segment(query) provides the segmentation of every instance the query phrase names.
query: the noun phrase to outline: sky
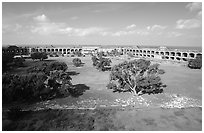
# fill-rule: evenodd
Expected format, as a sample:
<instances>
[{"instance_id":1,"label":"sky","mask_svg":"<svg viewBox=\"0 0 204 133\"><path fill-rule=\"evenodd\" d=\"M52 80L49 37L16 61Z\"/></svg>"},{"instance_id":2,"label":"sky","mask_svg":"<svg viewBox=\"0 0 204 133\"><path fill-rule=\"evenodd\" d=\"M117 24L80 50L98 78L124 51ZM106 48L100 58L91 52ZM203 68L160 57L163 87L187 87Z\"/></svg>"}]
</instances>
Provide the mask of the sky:
<instances>
[{"instance_id":1,"label":"sky","mask_svg":"<svg viewBox=\"0 0 204 133\"><path fill-rule=\"evenodd\" d=\"M143 46L141 45L158 46L183 46L202 47L202 3L200 2L193 3L181 2L164 3L154 2L147 2L143 3L139 2L118 2L98 3L88 2L84 3L80 2L75 3L71 2L64 2L66 3L58 2L52 3L44 2L46 3L37 2L33 3L29 2L25 3L19 2L2 2L2 44L5 45L17 44L22 45L46 45L44 44L65 45L136 45Z\"/></svg>"}]
</instances>

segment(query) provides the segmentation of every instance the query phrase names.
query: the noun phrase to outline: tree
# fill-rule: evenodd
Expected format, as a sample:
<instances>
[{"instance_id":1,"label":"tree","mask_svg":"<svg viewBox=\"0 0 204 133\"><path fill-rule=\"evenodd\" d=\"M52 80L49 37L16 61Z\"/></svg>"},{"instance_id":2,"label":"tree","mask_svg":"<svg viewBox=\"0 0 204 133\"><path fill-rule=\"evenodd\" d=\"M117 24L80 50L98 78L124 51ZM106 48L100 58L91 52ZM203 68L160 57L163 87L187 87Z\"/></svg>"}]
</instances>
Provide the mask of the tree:
<instances>
[{"instance_id":1,"label":"tree","mask_svg":"<svg viewBox=\"0 0 204 133\"><path fill-rule=\"evenodd\" d=\"M82 55L81 51L78 51L78 50L74 52L74 55L77 55L79 57L83 56Z\"/></svg>"},{"instance_id":2,"label":"tree","mask_svg":"<svg viewBox=\"0 0 204 133\"><path fill-rule=\"evenodd\" d=\"M8 65L13 62L14 58L13 59L14 55L13 53L5 53L3 54L2 55L2 71L4 72L8 70Z\"/></svg>"},{"instance_id":3,"label":"tree","mask_svg":"<svg viewBox=\"0 0 204 133\"><path fill-rule=\"evenodd\" d=\"M47 54L44 52L36 52L31 54L31 58L34 60L39 59L41 61L48 58Z\"/></svg>"},{"instance_id":4,"label":"tree","mask_svg":"<svg viewBox=\"0 0 204 133\"><path fill-rule=\"evenodd\" d=\"M74 66L78 67L82 65L82 61L78 58L74 58L72 61L74 65Z\"/></svg>"},{"instance_id":5,"label":"tree","mask_svg":"<svg viewBox=\"0 0 204 133\"><path fill-rule=\"evenodd\" d=\"M92 56L93 67L94 66L96 66L98 62L98 58L96 56Z\"/></svg>"},{"instance_id":6,"label":"tree","mask_svg":"<svg viewBox=\"0 0 204 133\"><path fill-rule=\"evenodd\" d=\"M198 56L197 55L196 59L190 59L188 63L188 67L192 69L201 69L202 67L202 55Z\"/></svg>"},{"instance_id":7,"label":"tree","mask_svg":"<svg viewBox=\"0 0 204 133\"><path fill-rule=\"evenodd\" d=\"M139 95L147 93L149 94L153 93L153 94L157 93L161 93L163 91L163 87L165 87L161 81L161 79L159 76L160 74L164 74L164 70L160 69L159 68L159 64L152 64L151 66L151 62L143 59L138 59L140 60L135 60L128 62L126 61L113 67L111 71L110 78L110 83L107 85L108 89L113 89L115 93L117 91L121 92L125 92L128 91Z\"/></svg>"},{"instance_id":8,"label":"tree","mask_svg":"<svg viewBox=\"0 0 204 133\"><path fill-rule=\"evenodd\" d=\"M96 66L97 69L103 71L107 70L107 68L111 66L110 63L111 65L111 60L109 58L105 58L101 56L100 56L97 58L96 56L92 56L93 66Z\"/></svg>"},{"instance_id":9,"label":"tree","mask_svg":"<svg viewBox=\"0 0 204 133\"><path fill-rule=\"evenodd\" d=\"M105 58L101 57L101 59L100 57L96 66L97 69L103 71L107 70L111 65L110 66L111 60L109 58Z\"/></svg>"}]
</instances>

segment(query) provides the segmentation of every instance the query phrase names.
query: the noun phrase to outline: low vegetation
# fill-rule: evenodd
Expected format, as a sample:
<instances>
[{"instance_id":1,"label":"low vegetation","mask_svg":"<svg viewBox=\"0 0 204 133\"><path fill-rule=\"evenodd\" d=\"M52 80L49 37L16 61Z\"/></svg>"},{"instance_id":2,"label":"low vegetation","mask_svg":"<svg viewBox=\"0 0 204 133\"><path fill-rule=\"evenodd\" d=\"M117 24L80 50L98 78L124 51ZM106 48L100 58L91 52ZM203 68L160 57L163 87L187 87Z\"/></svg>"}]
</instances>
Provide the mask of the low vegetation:
<instances>
[{"instance_id":1,"label":"low vegetation","mask_svg":"<svg viewBox=\"0 0 204 133\"><path fill-rule=\"evenodd\" d=\"M189 60L188 65L189 68L194 69L201 69L202 67L202 54L201 56L197 56L196 59L193 59Z\"/></svg>"},{"instance_id":2,"label":"low vegetation","mask_svg":"<svg viewBox=\"0 0 204 133\"><path fill-rule=\"evenodd\" d=\"M14 58L14 54L10 53L5 53L3 54L2 55L2 69L3 73L10 70L11 67L19 67L24 66L24 61L26 60L22 57L18 58Z\"/></svg>"},{"instance_id":3,"label":"low vegetation","mask_svg":"<svg viewBox=\"0 0 204 133\"><path fill-rule=\"evenodd\" d=\"M151 66L151 62L146 60L140 59L139 60L135 60L128 62L126 61L120 64L114 66L111 70L110 78L110 82L107 86L108 89L113 89L114 92L131 92L135 94L141 95L146 93L151 94L151 93L156 94L154 93L159 93L163 92L163 88L166 86L161 82L161 78L159 76L160 74L164 74L164 70L160 69L159 68L159 64L152 64Z\"/></svg>"},{"instance_id":4,"label":"low vegetation","mask_svg":"<svg viewBox=\"0 0 204 133\"><path fill-rule=\"evenodd\" d=\"M74 58L72 61L74 65L74 66L78 67L82 66L83 63L82 63L81 59L78 58Z\"/></svg>"},{"instance_id":5,"label":"low vegetation","mask_svg":"<svg viewBox=\"0 0 204 133\"><path fill-rule=\"evenodd\" d=\"M95 57L97 56L92 56L92 58L93 66L97 67L95 68L101 71L105 71L109 69L111 65L109 64L111 64L111 60L108 58L104 58L103 56Z\"/></svg>"},{"instance_id":6,"label":"low vegetation","mask_svg":"<svg viewBox=\"0 0 204 133\"><path fill-rule=\"evenodd\" d=\"M2 91L3 103L9 103L14 101L29 102L43 100L51 99L57 97L68 96L70 91L73 87L71 83L71 78L66 70L68 69L67 65L65 63L61 62L53 62L49 64L45 63L44 63L40 66L35 66L28 69L29 74L24 75L10 74L7 73L3 74L2 79Z\"/></svg>"},{"instance_id":7,"label":"low vegetation","mask_svg":"<svg viewBox=\"0 0 204 133\"><path fill-rule=\"evenodd\" d=\"M31 54L31 59L36 60L37 60L37 59L41 61L48 58L47 54L44 52L36 52Z\"/></svg>"}]
</instances>

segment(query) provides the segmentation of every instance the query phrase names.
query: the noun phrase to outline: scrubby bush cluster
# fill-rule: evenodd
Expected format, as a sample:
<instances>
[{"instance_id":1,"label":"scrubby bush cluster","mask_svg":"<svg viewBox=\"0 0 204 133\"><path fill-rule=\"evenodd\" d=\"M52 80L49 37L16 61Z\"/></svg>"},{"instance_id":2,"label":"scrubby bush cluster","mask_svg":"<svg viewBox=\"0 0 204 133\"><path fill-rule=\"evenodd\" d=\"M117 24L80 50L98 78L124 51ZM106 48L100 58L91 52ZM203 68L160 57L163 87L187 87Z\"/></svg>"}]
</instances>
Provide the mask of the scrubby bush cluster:
<instances>
[{"instance_id":1,"label":"scrubby bush cluster","mask_svg":"<svg viewBox=\"0 0 204 133\"><path fill-rule=\"evenodd\" d=\"M12 67L19 67L24 66L24 63L25 59L23 57L19 58L14 58L14 54L12 53L6 53L2 54L2 69L3 73L9 70L11 66Z\"/></svg>"},{"instance_id":2,"label":"scrubby bush cluster","mask_svg":"<svg viewBox=\"0 0 204 133\"><path fill-rule=\"evenodd\" d=\"M43 100L51 99L57 97L65 96L69 95L69 91L72 87L71 81L71 77L69 76L68 72L66 72L67 68L68 68L66 64L61 62L52 62L54 63L46 64L47 63L42 64L39 68L36 66L29 69L29 74L27 75L19 75L7 74L3 74L2 79L2 93L3 101L4 103L16 101L27 101L25 102Z\"/></svg>"},{"instance_id":3,"label":"scrubby bush cluster","mask_svg":"<svg viewBox=\"0 0 204 133\"><path fill-rule=\"evenodd\" d=\"M97 58L96 56L92 56L92 58L93 66L97 67L95 68L101 71L105 71L109 69L107 68L110 68L111 64L110 66L111 62L112 61L108 58L105 58L101 56L100 56Z\"/></svg>"},{"instance_id":4,"label":"scrubby bush cluster","mask_svg":"<svg viewBox=\"0 0 204 133\"><path fill-rule=\"evenodd\" d=\"M74 66L79 67L83 64L82 63L81 59L77 58L75 58L71 61L73 62Z\"/></svg>"},{"instance_id":5,"label":"scrubby bush cluster","mask_svg":"<svg viewBox=\"0 0 204 133\"><path fill-rule=\"evenodd\" d=\"M31 54L31 59L35 60L39 59L41 61L48 58L47 54L44 52L36 52Z\"/></svg>"},{"instance_id":6,"label":"scrubby bush cluster","mask_svg":"<svg viewBox=\"0 0 204 133\"><path fill-rule=\"evenodd\" d=\"M112 66L110 77L110 82L107 86L108 89L113 89L114 92L126 92L126 91L134 93L135 95L137 94L139 95L147 93L149 94L154 93L152 94L164 92L163 91L163 88L167 86L161 82L161 78L159 76L160 74L164 74L164 70L160 69L159 68L159 64L152 64L151 66L151 62L143 59L138 59L140 60L135 60L128 62L126 61L113 67Z\"/></svg>"},{"instance_id":7,"label":"scrubby bush cluster","mask_svg":"<svg viewBox=\"0 0 204 133\"><path fill-rule=\"evenodd\" d=\"M197 55L196 59L190 59L188 63L188 67L194 69L201 69L202 67L202 55L198 56Z\"/></svg>"},{"instance_id":8,"label":"scrubby bush cluster","mask_svg":"<svg viewBox=\"0 0 204 133\"><path fill-rule=\"evenodd\" d=\"M44 63L41 65L31 67L28 69L27 70L28 73L38 73L42 72L46 74L49 74L49 72L55 70L59 70L66 71L68 68L66 64L67 63L61 62L52 62L50 63Z\"/></svg>"}]
</instances>

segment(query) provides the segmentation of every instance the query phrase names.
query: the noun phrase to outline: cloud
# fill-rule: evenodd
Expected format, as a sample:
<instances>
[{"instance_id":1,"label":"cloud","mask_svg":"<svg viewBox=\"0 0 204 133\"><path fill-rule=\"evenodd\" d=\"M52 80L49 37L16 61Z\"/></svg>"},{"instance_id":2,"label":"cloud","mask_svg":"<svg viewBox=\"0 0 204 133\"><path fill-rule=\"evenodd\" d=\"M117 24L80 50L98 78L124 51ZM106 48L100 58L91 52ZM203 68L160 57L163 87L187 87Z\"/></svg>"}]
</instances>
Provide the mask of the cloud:
<instances>
[{"instance_id":1,"label":"cloud","mask_svg":"<svg viewBox=\"0 0 204 133\"><path fill-rule=\"evenodd\" d=\"M58 34L62 34L70 36L84 36L94 34L100 34L100 32L104 31L104 28L98 27L79 28L76 28L68 26L66 23L57 23L49 21L48 17L46 17L43 13L43 15L35 17L36 22L35 25L31 26L31 31L32 33L36 33L42 35Z\"/></svg>"},{"instance_id":2,"label":"cloud","mask_svg":"<svg viewBox=\"0 0 204 133\"><path fill-rule=\"evenodd\" d=\"M176 28L177 29L188 29L199 28L201 25L201 21L197 19L181 19L176 22L177 23Z\"/></svg>"},{"instance_id":3,"label":"cloud","mask_svg":"<svg viewBox=\"0 0 204 133\"><path fill-rule=\"evenodd\" d=\"M17 33L21 32L23 26L17 23L15 24L10 25L12 24L3 24L2 27L2 33L12 32Z\"/></svg>"},{"instance_id":4,"label":"cloud","mask_svg":"<svg viewBox=\"0 0 204 133\"><path fill-rule=\"evenodd\" d=\"M158 25L157 24L152 26L147 26L147 30L155 31L158 30L163 30L167 28L167 26L164 26Z\"/></svg>"},{"instance_id":5,"label":"cloud","mask_svg":"<svg viewBox=\"0 0 204 133\"><path fill-rule=\"evenodd\" d=\"M168 32L167 35L167 37L178 37L184 35L182 33L176 32Z\"/></svg>"},{"instance_id":6,"label":"cloud","mask_svg":"<svg viewBox=\"0 0 204 133\"><path fill-rule=\"evenodd\" d=\"M202 19L202 11L200 11L198 12L196 17L199 19Z\"/></svg>"},{"instance_id":7,"label":"cloud","mask_svg":"<svg viewBox=\"0 0 204 133\"><path fill-rule=\"evenodd\" d=\"M74 16L69 19L74 20L76 20L80 18L76 16L75 16Z\"/></svg>"},{"instance_id":8,"label":"cloud","mask_svg":"<svg viewBox=\"0 0 204 133\"><path fill-rule=\"evenodd\" d=\"M190 3L186 5L186 8L190 10L191 11L195 11L203 9L202 8L202 3L200 2L192 2L194 3Z\"/></svg>"},{"instance_id":9,"label":"cloud","mask_svg":"<svg viewBox=\"0 0 204 133\"><path fill-rule=\"evenodd\" d=\"M127 26L126 29L133 29L137 26L134 24Z\"/></svg>"},{"instance_id":10,"label":"cloud","mask_svg":"<svg viewBox=\"0 0 204 133\"><path fill-rule=\"evenodd\" d=\"M33 18L35 20L41 22L45 22L49 20L47 17L47 15L46 17L43 13L42 15L37 16Z\"/></svg>"}]
</instances>

